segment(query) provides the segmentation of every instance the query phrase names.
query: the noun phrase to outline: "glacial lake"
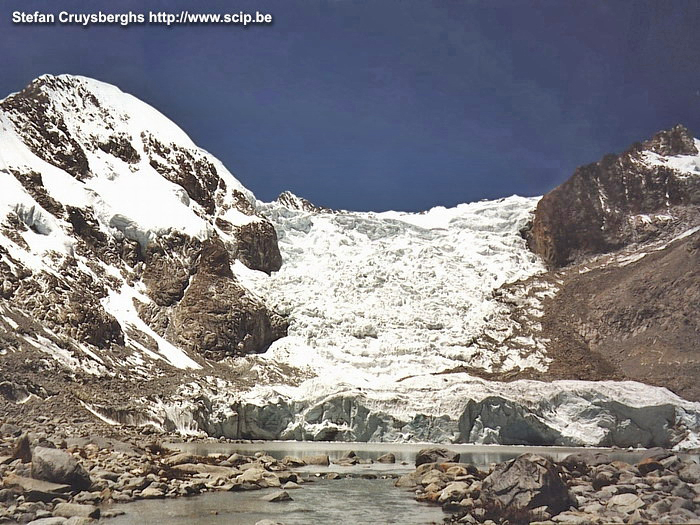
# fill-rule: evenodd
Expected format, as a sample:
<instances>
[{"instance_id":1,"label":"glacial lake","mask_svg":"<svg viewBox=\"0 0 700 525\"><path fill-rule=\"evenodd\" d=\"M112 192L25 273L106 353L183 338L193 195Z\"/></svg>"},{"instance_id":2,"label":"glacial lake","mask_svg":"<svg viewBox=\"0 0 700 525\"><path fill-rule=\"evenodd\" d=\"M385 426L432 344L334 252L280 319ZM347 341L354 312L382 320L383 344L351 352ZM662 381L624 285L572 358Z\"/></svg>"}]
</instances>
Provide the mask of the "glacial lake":
<instances>
[{"instance_id":1,"label":"glacial lake","mask_svg":"<svg viewBox=\"0 0 700 525\"><path fill-rule=\"evenodd\" d=\"M508 460L526 452L540 453L559 461L571 453L585 450L605 452L615 459L636 463L644 452L618 449L484 445L447 445L391 443L305 442L281 442L225 443L212 442L168 443L169 448L202 455L239 453L249 455L263 451L278 459L288 456L328 454L332 462L352 450L361 458L375 459L381 455L390 452L395 454L397 462L393 464L377 463L344 467L332 464L328 466L309 466L292 469L316 480L302 485L302 489L288 491L294 501L275 503L261 502L261 497L275 489L241 492L214 492L193 497L158 500L145 500L124 504L116 504L108 507L125 511L124 515L103 521L115 525L138 525L151 524L254 525L258 520L268 519L289 525L328 524L356 525L383 524L424 525L442 522L445 515L440 508L417 502L413 498L413 492L394 487L394 479L381 479L382 474L403 474L413 470L416 453L421 449L430 446L443 446L461 454L461 460L485 468L490 464ZM322 475L329 472L349 474L354 477L327 481ZM378 479L363 479L362 474L374 474Z\"/></svg>"}]
</instances>

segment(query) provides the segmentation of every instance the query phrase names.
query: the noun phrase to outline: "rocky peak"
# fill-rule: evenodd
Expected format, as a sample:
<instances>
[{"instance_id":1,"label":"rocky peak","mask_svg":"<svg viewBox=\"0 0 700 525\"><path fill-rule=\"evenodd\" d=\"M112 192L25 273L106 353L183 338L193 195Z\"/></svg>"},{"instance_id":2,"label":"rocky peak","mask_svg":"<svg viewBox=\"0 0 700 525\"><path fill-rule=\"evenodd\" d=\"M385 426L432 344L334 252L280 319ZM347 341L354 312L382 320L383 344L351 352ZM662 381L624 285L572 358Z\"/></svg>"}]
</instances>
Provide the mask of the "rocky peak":
<instances>
[{"instance_id":1,"label":"rocky peak","mask_svg":"<svg viewBox=\"0 0 700 525\"><path fill-rule=\"evenodd\" d=\"M642 143L642 149L654 152L663 156L688 155L696 155L699 153L693 136L685 126L679 124L668 130L663 130L659 132L650 139Z\"/></svg>"},{"instance_id":2,"label":"rocky peak","mask_svg":"<svg viewBox=\"0 0 700 525\"><path fill-rule=\"evenodd\" d=\"M700 156L698 152L698 142L685 127L679 125L669 130L659 132L649 140L633 146L627 151L618 155L607 155L597 162L577 168L571 178L544 196L538 204L531 228L525 233L530 248L541 256L551 267L559 267L586 256L608 252L633 243L642 243L665 237L671 237L700 224Z\"/></svg>"},{"instance_id":3,"label":"rocky peak","mask_svg":"<svg viewBox=\"0 0 700 525\"><path fill-rule=\"evenodd\" d=\"M306 199L298 196L288 190L279 195L275 201L285 207L292 210L303 211L314 213L328 212L332 212L332 210L328 208L315 205Z\"/></svg>"}]
</instances>

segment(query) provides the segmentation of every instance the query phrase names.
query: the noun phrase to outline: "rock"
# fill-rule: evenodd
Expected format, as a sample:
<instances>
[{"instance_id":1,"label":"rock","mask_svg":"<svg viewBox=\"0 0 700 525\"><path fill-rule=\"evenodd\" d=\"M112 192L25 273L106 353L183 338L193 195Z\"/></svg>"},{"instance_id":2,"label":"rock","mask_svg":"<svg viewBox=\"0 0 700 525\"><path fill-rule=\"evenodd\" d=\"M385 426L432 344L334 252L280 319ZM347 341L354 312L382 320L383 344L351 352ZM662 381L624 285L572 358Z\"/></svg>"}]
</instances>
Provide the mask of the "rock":
<instances>
[{"instance_id":1,"label":"rock","mask_svg":"<svg viewBox=\"0 0 700 525\"><path fill-rule=\"evenodd\" d=\"M304 456L300 459L307 465L324 466L330 466L330 460L328 455L316 455L314 456Z\"/></svg>"},{"instance_id":2,"label":"rock","mask_svg":"<svg viewBox=\"0 0 700 525\"><path fill-rule=\"evenodd\" d=\"M79 489L88 489L92 486L92 481L86 470L80 464L72 455L61 450L42 447L37 447L33 450L31 473L33 478L58 483L68 484Z\"/></svg>"},{"instance_id":3,"label":"rock","mask_svg":"<svg viewBox=\"0 0 700 525\"><path fill-rule=\"evenodd\" d=\"M606 454L598 452L585 451L571 454L565 457L561 462L568 470L573 471L575 470L582 473L586 473L591 468L599 465L608 464L611 462L611 458Z\"/></svg>"},{"instance_id":4,"label":"rock","mask_svg":"<svg viewBox=\"0 0 700 525\"><path fill-rule=\"evenodd\" d=\"M679 470L678 475L680 479L687 483L700 483L700 465L696 463L689 463Z\"/></svg>"},{"instance_id":5,"label":"rock","mask_svg":"<svg viewBox=\"0 0 700 525\"><path fill-rule=\"evenodd\" d=\"M282 258L279 248L276 232L272 224L266 220L253 221L241 226L235 227L237 243L235 257L245 264L248 268L265 272L269 275L281 268Z\"/></svg>"},{"instance_id":6,"label":"rock","mask_svg":"<svg viewBox=\"0 0 700 525\"><path fill-rule=\"evenodd\" d=\"M452 452L445 448L435 447L430 447L432 448L421 449L416 456L415 465L418 466L428 463L459 462L460 454Z\"/></svg>"},{"instance_id":7,"label":"rock","mask_svg":"<svg viewBox=\"0 0 700 525\"><path fill-rule=\"evenodd\" d=\"M516 509L533 509L537 507L545 506L550 514L556 514L565 510L572 504L573 498L552 462L544 457L529 453L524 454L513 460L498 465L491 474L483 480L481 490L481 497L483 501L495 500L505 507Z\"/></svg>"},{"instance_id":8,"label":"rock","mask_svg":"<svg viewBox=\"0 0 700 525\"><path fill-rule=\"evenodd\" d=\"M607 471L603 471L595 474L595 476L592 481L592 486L594 490L599 490L604 487L611 485L615 483L615 474L611 472Z\"/></svg>"},{"instance_id":9,"label":"rock","mask_svg":"<svg viewBox=\"0 0 700 525\"><path fill-rule=\"evenodd\" d=\"M460 501L466 498L468 494L469 485L464 482L451 482L441 491L438 501L440 503Z\"/></svg>"},{"instance_id":10,"label":"rock","mask_svg":"<svg viewBox=\"0 0 700 525\"><path fill-rule=\"evenodd\" d=\"M63 517L46 517L44 518L36 519L28 523L28 525L66 525L67 519Z\"/></svg>"},{"instance_id":11,"label":"rock","mask_svg":"<svg viewBox=\"0 0 700 525\"><path fill-rule=\"evenodd\" d=\"M258 299L247 291L232 274L230 257L221 239L212 237L203 243L198 271L192 278L180 302L174 306L166 335L179 345L213 359L219 359L229 356L257 353L268 347L272 342L286 335L287 325L285 320L270 310Z\"/></svg>"},{"instance_id":12,"label":"rock","mask_svg":"<svg viewBox=\"0 0 700 525\"><path fill-rule=\"evenodd\" d=\"M298 467L305 466L306 462L298 458L291 456L286 456L282 459L282 463L290 467Z\"/></svg>"},{"instance_id":13,"label":"rock","mask_svg":"<svg viewBox=\"0 0 700 525\"><path fill-rule=\"evenodd\" d=\"M53 511L54 516L66 517L67 518L77 517L98 519L100 516L100 509L93 505L89 505L69 503L58 503L55 507Z\"/></svg>"},{"instance_id":14,"label":"rock","mask_svg":"<svg viewBox=\"0 0 700 525\"><path fill-rule=\"evenodd\" d=\"M141 497L144 499L157 499L165 497L165 493L160 487L149 486L141 491Z\"/></svg>"},{"instance_id":15,"label":"rock","mask_svg":"<svg viewBox=\"0 0 700 525\"><path fill-rule=\"evenodd\" d=\"M277 492L261 497L261 500L269 502L276 502L293 501L290 495L284 490Z\"/></svg>"},{"instance_id":16,"label":"rock","mask_svg":"<svg viewBox=\"0 0 700 525\"><path fill-rule=\"evenodd\" d=\"M29 463L32 459L32 454L28 434L25 433L18 439L13 450L12 459L20 459L24 463Z\"/></svg>"},{"instance_id":17,"label":"rock","mask_svg":"<svg viewBox=\"0 0 700 525\"><path fill-rule=\"evenodd\" d=\"M645 476L651 472L658 471L662 471L664 468L662 464L657 460L653 458L649 457L641 461L636 465L640 473Z\"/></svg>"},{"instance_id":18,"label":"rock","mask_svg":"<svg viewBox=\"0 0 700 525\"><path fill-rule=\"evenodd\" d=\"M91 518L81 517L75 516L68 519L67 520L64 525L90 525L94 524L94 520Z\"/></svg>"},{"instance_id":19,"label":"rock","mask_svg":"<svg viewBox=\"0 0 700 525\"><path fill-rule=\"evenodd\" d=\"M396 461L395 455L392 453L389 453L382 455L377 458L377 462L381 463L390 464L394 464Z\"/></svg>"},{"instance_id":20,"label":"rock","mask_svg":"<svg viewBox=\"0 0 700 525\"><path fill-rule=\"evenodd\" d=\"M692 206L697 196L698 180L687 181L666 166L648 165L643 162L644 150L652 150L660 143L675 145L669 150L697 155L691 133L681 125L670 130L661 132L642 145L634 145L626 152L619 155L607 155L599 162L579 167L567 181L544 196L538 203L531 229L528 233L528 244L533 251L543 257L550 266L557 267L563 266L582 254L604 253L637 240L644 231L643 224L636 228L626 218L635 215L666 211L671 206ZM661 140L662 135L678 137L672 141ZM667 151L663 146L659 151Z\"/></svg>"},{"instance_id":21,"label":"rock","mask_svg":"<svg viewBox=\"0 0 700 525\"><path fill-rule=\"evenodd\" d=\"M255 522L255 525L284 525L284 523L266 519Z\"/></svg>"},{"instance_id":22,"label":"rock","mask_svg":"<svg viewBox=\"0 0 700 525\"><path fill-rule=\"evenodd\" d=\"M174 466L184 464L190 464L197 463L200 458L192 454L182 452L184 453L178 453L168 457L163 460L162 463L167 466Z\"/></svg>"},{"instance_id":23,"label":"rock","mask_svg":"<svg viewBox=\"0 0 700 525\"><path fill-rule=\"evenodd\" d=\"M555 516L551 518L551 522L558 523L562 523L568 525L594 525L594 521L592 520L592 516L585 513L578 512L574 511L566 511Z\"/></svg>"},{"instance_id":24,"label":"rock","mask_svg":"<svg viewBox=\"0 0 700 525\"><path fill-rule=\"evenodd\" d=\"M282 487L282 489L286 490L290 490L301 489L301 485L291 481L285 483Z\"/></svg>"},{"instance_id":25,"label":"rock","mask_svg":"<svg viewBox=\"0 0 700 525\"><path fill-rule=\"evenodd\" d=\"M10 474L3 480L3 484L8 487L17 487L22 490L27 501L37 501L50 502L57 498L68 499L66 493L70 491L71 487L65 484L59 484Z\"/></svg>"},{"instance_id":26,"label":"rock","mask_svg":"<svg viewBox=\"0 0 700 525\"><path fill-rule=\"evenodd\" d=\"M231 477L240 474L240 470L236 468L216 465L211 465L203 463L183 463L171 467L172 471L180 473L197 474L207 474L212 476ZM256 467L259 469L262 467Z\"/></svg>"},{"instance_id":27,"label":"rock","mask_svg":"<svg viewBox=\"0 0 700 525\"><path fill-rule=\"evenodd\" d=\"M637 509L644 507L644 502L635 494L625 493L627 494L619 494L611 497L608 501L606 505L608 509L623 513L630 514Z\"/></svg>"},{"instance_id":28,"label":"rock","mask_svg":"<svg viewBox=\"0 0 700 525\"><path fill-rule=\"evenodd\" d=\"M645 450L642 454L642 459L653 458L651 459L660 460L666 458L672 455L670 451L661 447L655 447Z\"/></svg>"}]
</instances>

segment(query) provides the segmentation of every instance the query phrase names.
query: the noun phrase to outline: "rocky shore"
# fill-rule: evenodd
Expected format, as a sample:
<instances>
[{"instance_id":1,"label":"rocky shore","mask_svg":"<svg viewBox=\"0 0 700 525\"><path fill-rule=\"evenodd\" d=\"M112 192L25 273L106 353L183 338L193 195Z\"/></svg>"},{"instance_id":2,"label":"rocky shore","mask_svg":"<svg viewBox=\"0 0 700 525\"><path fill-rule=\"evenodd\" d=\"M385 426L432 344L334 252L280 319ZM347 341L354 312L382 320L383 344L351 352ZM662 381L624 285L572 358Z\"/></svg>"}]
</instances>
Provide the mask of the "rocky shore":
<instances>
[{"instance_id":1,"label":"rocky shore","mask_svg":"<svg viewBox=\"0 0 700 525\"><path fill-rule=\"evenodd\" d=\"M103 510L112 503L121 503L144 499L172 498L190 496L212 491L245 491L272 488L263 498L267 501L283 501L292 499L287 491L300 488L303 483L314 481L314 476L295 473L291 469L307 465L329 465L329 459L327 455L299 458L287 457L280 461L262 452L249 456L239 454L204 456L182 453L164 447L156 441L137 436L121 440L91 436L66 438L60 433L52 434L42 431L24 433L20 427L5 423L0 426L0 476L2 480L0 491L0 523L30 523L34 525L77 525L91 523L98 519L113 517L124 512L114 508Z\"/></svg>"},{"instance_id":2,"label":"rocky shore","mask_svg":"<svg viewBox=\"0 0 700 525\"><path fill-rule=\"evenodd\" d=\"M330 480L356 476L368 479L395 478L395 487L408 492L419 501L443 507L446 523L522 524L683 523L700 523L700 465L686 455L662 449L649 449L636 464L616 461L601 452L581 451L556 462L548 458L528 453L506 462L491 465L487 470L460 461L460 455L440 447L421 450L416 457L416 469L403 475L370 471L359 473L349 467L377 462L388 464L396 463L395 454L388 453L374 460L349 452L331 463L329 455L275 458L261 451L249 456L237 453L201 456L164 447L159 440L165 436L144 435L123 429L117 436L72 435L64 430L39 424L31 432L7 422L0 424L0 523L31 523L35 525L81 525L123 514L118 504L144 499L187 497L214 491L251 491L265 489L260 501L281 502L293 500L293 491L320 478ZM259 524L272 525L268 519Z\"/></svg>"},{"instance_id":3,"label":"rocky shore","mask_svg":"<svg viewBox=\"0 0 700 525\"><path fill-rule=\"evenodd\" d=\"M419 452L414 471L399 478L395 486L414 491L417 500L439 505L452 515L444 521L451 523L520 525L537 523L541 525L568 524L587 525L609 523L700 523L700 464L664 449L649 449L637 464L614 461L606 454L584 451L570 455L558 463L536 454L524 454L512 460L494 465L486 472L470 464L459 462L459 455L444 449L429 449Z\"/></svg>"}]
</instances>

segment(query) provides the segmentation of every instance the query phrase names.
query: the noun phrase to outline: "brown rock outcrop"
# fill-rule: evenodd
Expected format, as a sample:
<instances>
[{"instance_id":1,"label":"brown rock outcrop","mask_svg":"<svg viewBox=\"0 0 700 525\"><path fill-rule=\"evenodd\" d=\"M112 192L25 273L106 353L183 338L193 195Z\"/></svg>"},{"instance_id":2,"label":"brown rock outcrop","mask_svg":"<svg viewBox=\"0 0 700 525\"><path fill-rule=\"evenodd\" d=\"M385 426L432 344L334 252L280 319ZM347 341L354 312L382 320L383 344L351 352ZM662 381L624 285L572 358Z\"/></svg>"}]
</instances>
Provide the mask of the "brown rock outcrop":
<instances>
[{"instance_id":1,"label":"brown rock outcrop","mask_svg":"<svg viewBox=\"0 0 700 525\"><path fill-rule=\"evenodd\" d=\"M192 349L208 357L217 359L232 355L241 355L263 351L270 343L286 334L287 323L283 318L267 309L264 305L249 295L231 273L229 255L222 241L216 237L204 242L200 257L199 267L182 299L174 308L167 334L171 340L185 348Z\"/></svg>"},{"instance_id":2,"label":"brown rock outcrop","mask_svg":"<svg viewBox=\"0 0 700 525\"><path fill-rule=\"evenodd\" d=\"M700 203L700 177L685 177L669 166L649 163L644 160L644 152L651 152L663 155L694 155L698 153L691 134L685 127L679 125L667 131L662 131L646 142L634 145L627 151L619 155L606 155L601 161L578 168L570 179L544 196L538 204L531 228L526 234L530 248L541 256L552 267L561 267L582 256L612 251L630 243L649 240L659 233L657 229L650 229L641 221L635 221L633 215L662 213L674 216L687 212L697 217ZM673 228L673 221L668 221L659 228Z\"/></svg>"},{"instance_id":3,"label":"brown rock outcrop","mask_svg":"<svg viewBox=\"0 0 700 525\"><path fill-rule=\"evenodd\" d=\"M235 228L237 240L236 253L235 257L240 260L249 268L262 271L269 274L280 269L282 264L282 257L278 245L278 241L275 229L270 222L264 220L249 223L245 225Z\"/></svg>"}]
</instances>

